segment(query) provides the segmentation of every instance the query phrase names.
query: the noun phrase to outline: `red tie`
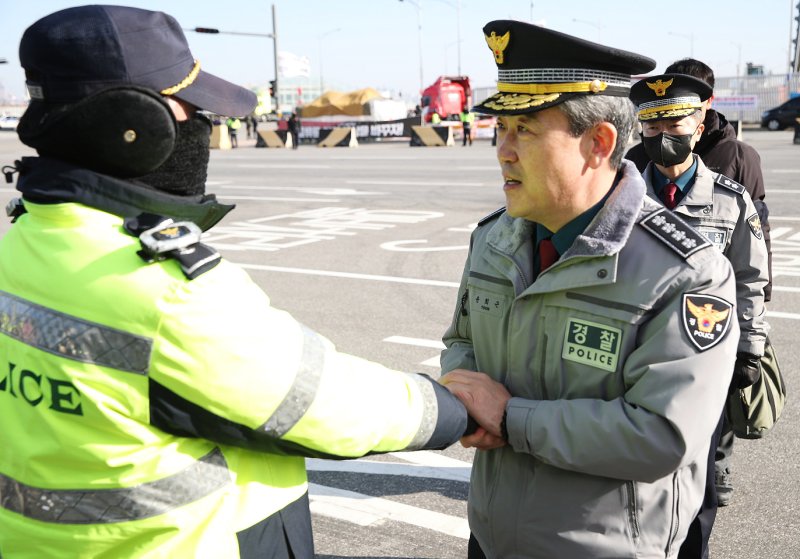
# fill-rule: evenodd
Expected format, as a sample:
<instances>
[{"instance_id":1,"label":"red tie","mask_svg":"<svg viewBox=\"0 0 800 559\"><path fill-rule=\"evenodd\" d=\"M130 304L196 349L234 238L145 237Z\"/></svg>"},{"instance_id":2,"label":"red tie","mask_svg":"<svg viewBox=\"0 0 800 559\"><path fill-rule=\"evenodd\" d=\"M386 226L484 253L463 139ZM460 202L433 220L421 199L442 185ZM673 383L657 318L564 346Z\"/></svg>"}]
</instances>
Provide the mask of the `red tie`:
<instances>
[{"instance_id":1,"label":"red tie","mask_svg":"<svg viewBox=\"0 0 800 559\"><path fill-rule=\"evenodd\" d=\"M664 188L662 192L662 197L665 204L668 209L672 210L676 206L676 202L675 195L678 188L676 184L670 181Z\"/></svg>"},{"instance_id":2,"label":"red tie","mask_svg":"<svg viewBox=\"0 0 800 559\"><path fill-rule=\"evenodd\" d=\"M551 239L544 239L539 242L538 252L539 250L539 271L540 273L552 265L560 257Z\"/></svg>"}]
</instances>

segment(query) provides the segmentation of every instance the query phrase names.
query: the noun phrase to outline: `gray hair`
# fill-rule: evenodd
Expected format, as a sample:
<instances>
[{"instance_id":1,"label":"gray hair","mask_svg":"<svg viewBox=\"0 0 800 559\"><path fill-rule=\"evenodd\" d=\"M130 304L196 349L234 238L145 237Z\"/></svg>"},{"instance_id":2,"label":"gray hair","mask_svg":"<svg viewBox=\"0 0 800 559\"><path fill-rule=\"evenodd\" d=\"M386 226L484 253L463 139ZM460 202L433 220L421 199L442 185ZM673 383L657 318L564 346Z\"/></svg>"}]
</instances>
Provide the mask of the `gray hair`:
<instances>
[{"instance_id":1,"label":"gray hair","mask_svg":"<svg viewBox=\"0 0 800 559\"><path fill-rule=\"evenodd\" d=\"M617 169L620 165L634 127L637 121L635 105L627 97L605 96L578 96L557 105L567 118L571 135L578 137L595 125L601 122L608 122L615 126L618 133L615 147L608 162L612 168Z\"/></svg>"}]
</instances>

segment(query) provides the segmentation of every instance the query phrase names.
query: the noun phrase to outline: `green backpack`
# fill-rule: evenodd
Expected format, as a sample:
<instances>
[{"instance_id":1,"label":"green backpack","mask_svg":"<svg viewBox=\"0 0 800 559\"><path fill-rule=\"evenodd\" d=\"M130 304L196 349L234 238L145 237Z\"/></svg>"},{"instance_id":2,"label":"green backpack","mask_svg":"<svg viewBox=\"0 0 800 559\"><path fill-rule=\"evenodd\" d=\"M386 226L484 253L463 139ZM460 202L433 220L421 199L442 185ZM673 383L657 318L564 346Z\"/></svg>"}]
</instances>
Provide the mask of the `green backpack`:
<instances>
[{"instance_id":1,"label":"green backpack","mask_svg":"<svg viewBox=\"0 0 800 559\"><path fill-rule=\"evenodd\" d=\"M726 404L726 414L735 436L740 438L751 439L763 438L779 419L785 405L786 389L783 377L774 348L767 337L764 354L761 359L761 365L762 373L760 379L752 386L742 389L735 390L728 398Z\"/></svg>"}]
</instances>

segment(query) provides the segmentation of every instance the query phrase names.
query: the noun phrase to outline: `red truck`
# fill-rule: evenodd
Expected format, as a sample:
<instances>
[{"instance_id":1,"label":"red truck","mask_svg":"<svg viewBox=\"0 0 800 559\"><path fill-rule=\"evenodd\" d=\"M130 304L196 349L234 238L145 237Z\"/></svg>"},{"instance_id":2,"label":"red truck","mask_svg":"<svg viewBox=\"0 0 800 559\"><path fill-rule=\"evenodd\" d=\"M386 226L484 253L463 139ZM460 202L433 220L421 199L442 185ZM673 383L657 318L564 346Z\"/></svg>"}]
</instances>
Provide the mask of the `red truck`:
<instances>
[{"instance_id":1,"label":"red truck","mask_svg":"<svg viewBox=\"0 0 800 559\"><path fill-rule=\"evenodd\" d=\"M432 112L437 112L443 121L449 117L458 121L458 116L465 105L472 107L472 92L469 78L465 76L440 76L434 83L423 90L421 104L423 117L425 122L431 122Z\"/></svg>"}]
</instances>

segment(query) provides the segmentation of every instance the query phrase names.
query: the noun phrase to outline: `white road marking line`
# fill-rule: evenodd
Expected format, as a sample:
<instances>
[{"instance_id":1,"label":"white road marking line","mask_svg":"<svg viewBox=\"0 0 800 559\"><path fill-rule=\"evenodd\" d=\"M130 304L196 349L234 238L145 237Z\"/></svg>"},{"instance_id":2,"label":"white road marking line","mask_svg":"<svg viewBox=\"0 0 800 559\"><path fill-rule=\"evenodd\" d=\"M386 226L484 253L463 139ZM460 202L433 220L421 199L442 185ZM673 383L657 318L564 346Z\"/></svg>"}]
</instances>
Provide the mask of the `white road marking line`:
<instances>
[{"instance_id":1,"label":"white road marking line","mask_svg":"<svg viewBox=\"0 0 800 559\"><path fill-rule=\"evenodd\" d=\"M227 189L246 190L293 191L305 193L336 196L353 195L383 195L386 193L378 192L363 191L351 188L323 187L300 187L278 186L260 186L248 185L226 184L222 184L217 187Z\"/></svg>"},{"instance_id":2,"label":"white road marking line","mask_svg":"<svg viewBox=\"0 0 800 559\"><path fill-rule=\"evenodd\" d=\"M389 336L382 341L386 342L423 347L438 349L444 349L445 347L441 341L400 336Z\"/></svg>"},{"instance_id":3,"label":"white road marking line","mask_svg":"<svg viewBox=\"0 0 800 559\"><path fill-rule=\"evenodd\" d=\"M774 291L789 292L796 293L800 293L800 288L796 287L791 287L773 286L772 290Z\"/></svg>"},{"instance_id":4,"label":"white road marking line","mask_svg":"<svg viewBox=\"0 0 800 559\"><path fill-rule=\"evenodd\" d=\"M450 251L468 250L469 245L442 246L424 247L413 247L407 245L417 245L421 243L427 243L427 240L401 240L382 243L379 248L389 251L406 252L427 252Z\"/></svg>"},{"instance_id":5,"label":"white road marking line","mask_svg":"<svg viewBox=\"0 0 800 559\"><path fill-rule=\"evenodd\" d=\"M800 190L794 189L785 190L781 189L769 189L769 191L768 191L770 195L775 194L796 194L800 193ZM769 202L768 200L768 204L769 206Z\"/></svg>"},{"instance_id":6,"label":"white road marking line","mask_svg":"<svg viewBox=\"0 0 800 559\"><path fill-rule=\"evenodd\" d=\"M282 267L242 263L234 263L242 268L255 270L302 274L317 276L338 277L342 278L389 282L432 286L441 287L459 287L459 282L452 282L433 280L364 274L310 269Z\"/></svg>"},{"instance_id":7,"label":"white road marking line","mask_svg":"<svg viewBox=\"0 0 800 559\"><path fill-rule=\"evenodd\" d=\"M771 240L775 240L788 233L794 229L790 227L777 227L775 228L771 228L770 232L770 236Z\"/></svg>"},{"instance_id":8,"label":"white road marking line","mask_svg":"<svg viewBox=\"0 0 800 559\"><path fill-rule=\"evenodd\" d=\"M218 193L217 197L221 199L232 200L245 200L268 201L297 202L318 202L329 203L340 202L340 199L324 198L309 198L277 197L264 197L235 195L231 195L224 193Z\"/></svg>"},{"instance_id":9,"label":"white road marking line","mask_svg":"<svg viewBox=\"0 0 800 559\"><path fill-rule=\"evenodd\" d=\"M441 350L445 348L444 344L439 340L432 340L406 337L402 336L391 336L382 340L385 342L395 343L437 349ZM440 356L436 355L419 363L419 364L437 369L440 369Z\"/></svg>"},{"instance_id":10,"label":"white road marking line","mask_svg":"<svg viewBox=\"0 0 800 559\"><path fill-rule=\"evenodd\" d=\"M788 313L776 311L767 310L766 314L768 319L771 318L782 318L787 319L800 320L800 314L794 313Z\"/></svg>"},{"instance_id":11,"label":"white road marking line","mask_svg":"<svg viewBox=\"0 0 800 559\"><path fill-rule=\"evenodd\" d=\"M457 186L461 187L466 186L476 186L474 187L488 186L487 183L476 183L451 181L445 182L419 181L406 181L384 180L371 180L354 179L344 181L348 184L378 185L397 186Z\"/></svg>"},{"instance_id":12,"label":"white road marking line","mask_svg":"<svg viewBox=\"0 0 800 559\"><path fill-rule=\"evenodd\" d=\"M416 451L414 452L397 452L389 453L390 456L404 460L411 463L435 467L456 467L470 466L471 462L466 462L458 459L452 458L438 452L428 451Z\"/></svg>"},{"instance_id":13,"label":"white road marking line","mask_svg":"<svg viewBox=\"0 0 800 559\"><path fill-rule=\"evenodd\" d=\"M770 223L777 221L795 221L800 222L800 217L784 216L778 216L770 215L768 219Z\"/></svg>"},{"instance_id":14,"label":"white road marking line","mask_svg":"<svg viewBox=\"0 0 800 559\"><path fill-rule=\"evenodd\" d=\"M782 174L800 173L800 169L769 169L769 172L773 173ZM771 190L768 192L772 192Z\"/></svg>"},{"instance_id":15,"label":"white road marking line","mask_svg":"<svg viewBox=\"0 0 800 559\"><path fill-rule=\"evenodd\" d=\"M440 370L441 365L440 356L436 356L421 362L418 364L422 365L435 368Z\"/></svg>"},{"instance_id":16,"label":"white road marking line","mask_svg":"<svg viewBox=\"0 0 800 559\"><path fill-rule=\"evenodd\" d=\"M310 509L313 513L353 522L362 526L368 526L384 520L396 521L428 529L465 540L469 538L470 530L466 519L452 516L400 503L355 492L343 490L315 484L309 484Z\"/></svg>"},{"instance_id":17,"label":"white road marking line","mask_svg":"<svg viewBox=\"0 0 800 559\"><path fill-rule=\"evenodd\" d=\"M433 466L426 464L413 464L397 462L389 462L366 460L353 460L341 461L306 458L306 467L309 471L353 473L362 474L405 476L419 478L425 478L464 482L469 482L471 465L465 462L461 462L455 466Z\"/></svg>"}]
</instances>

